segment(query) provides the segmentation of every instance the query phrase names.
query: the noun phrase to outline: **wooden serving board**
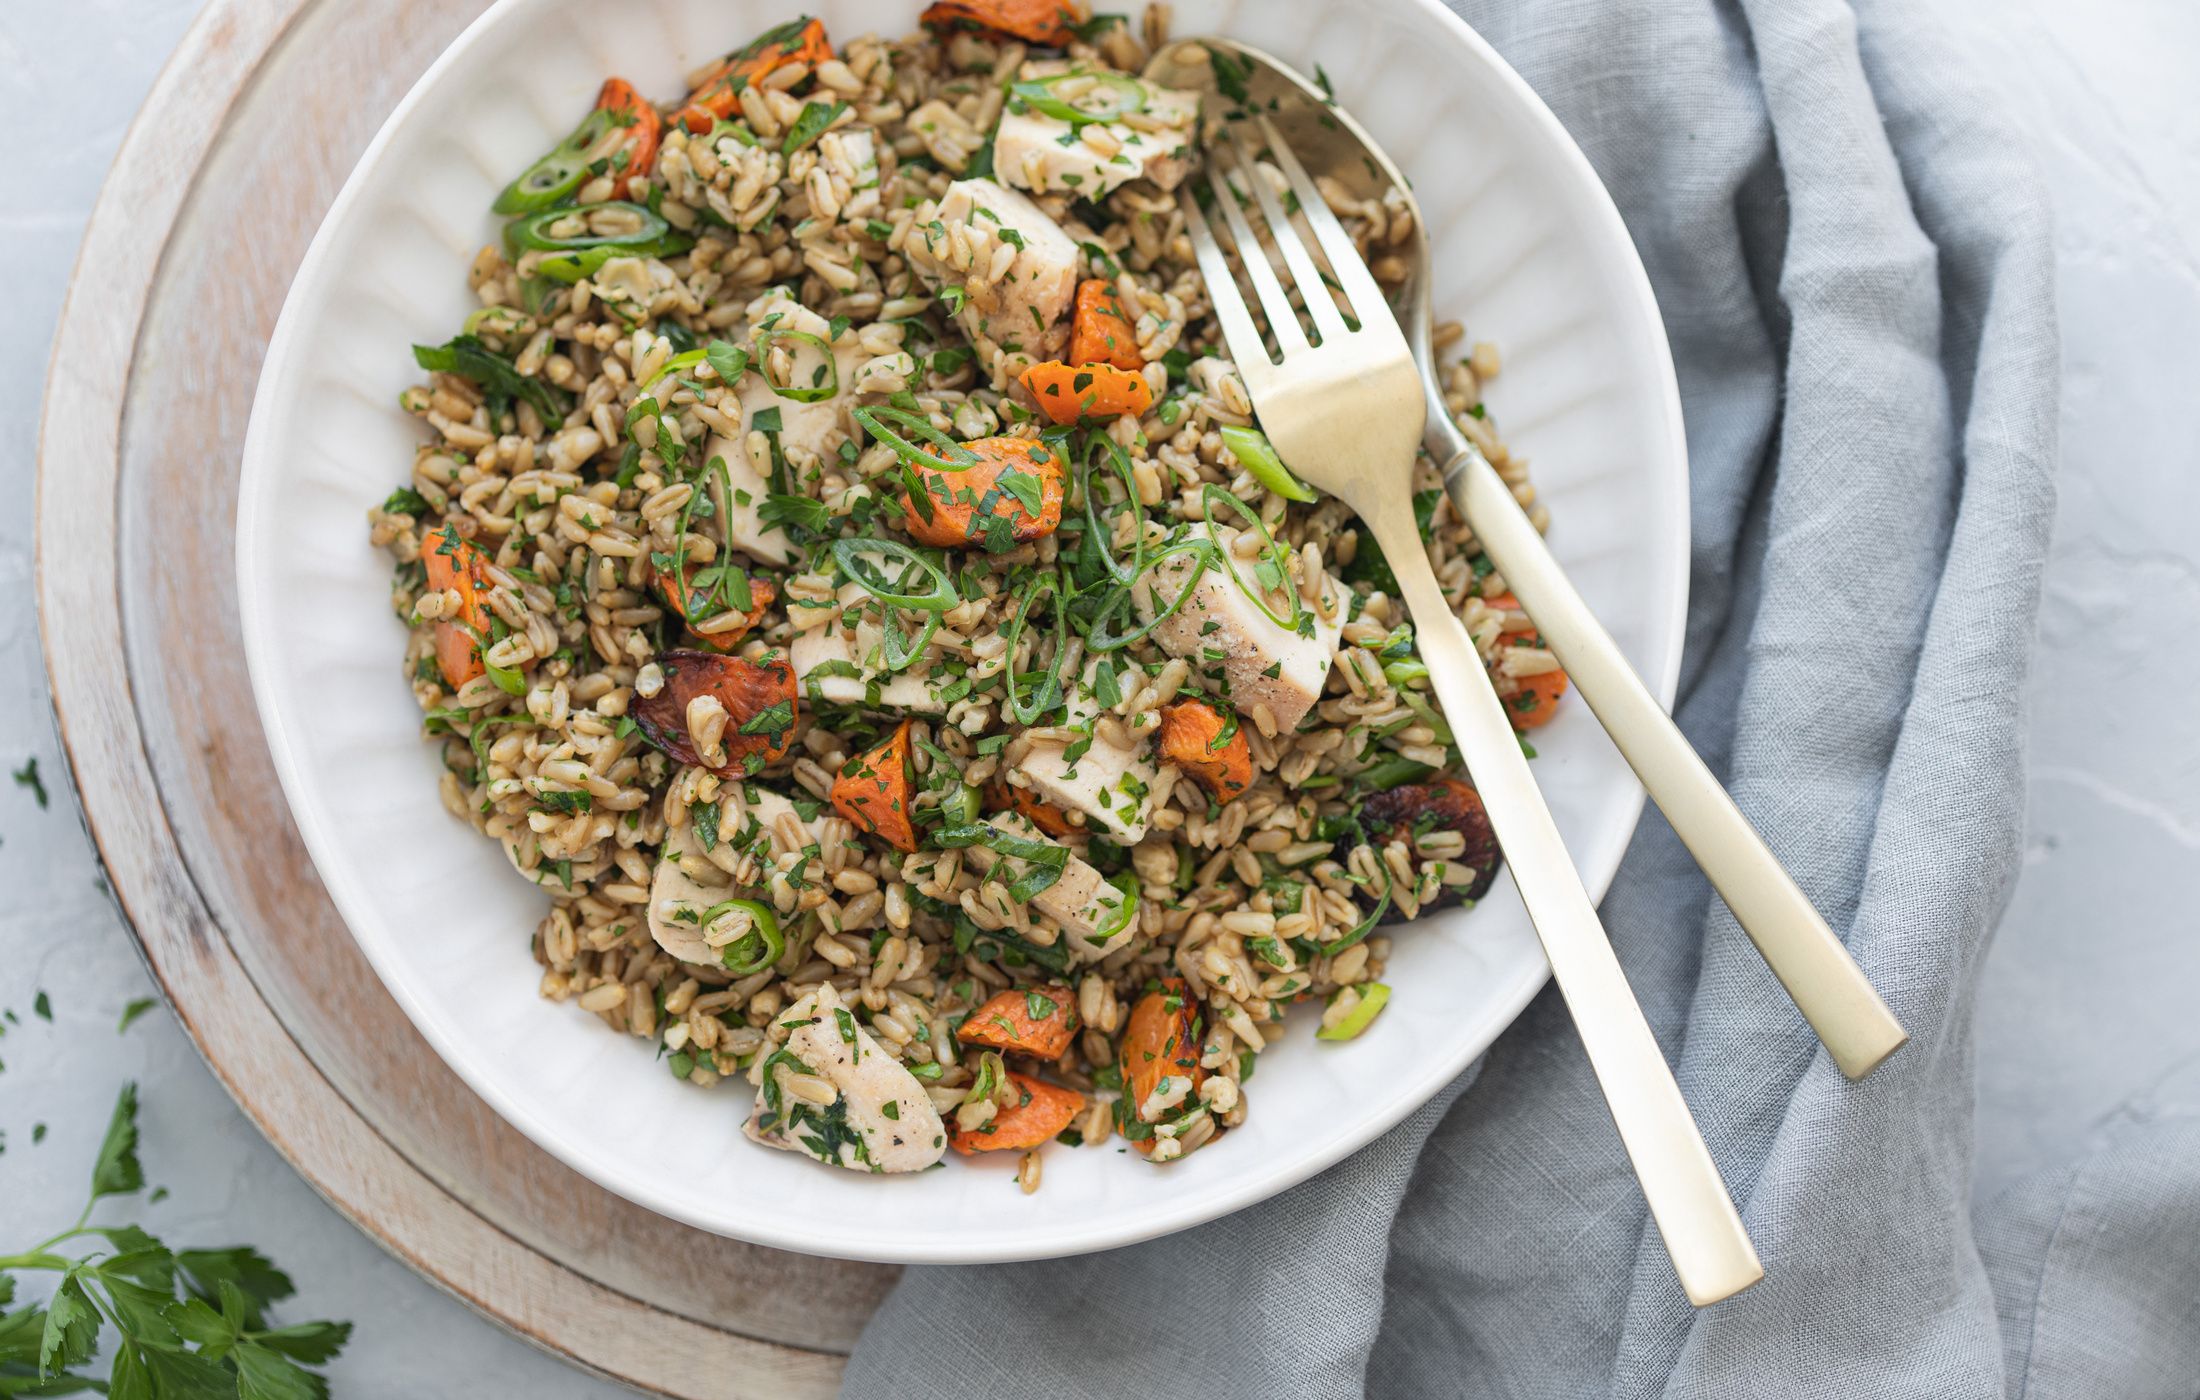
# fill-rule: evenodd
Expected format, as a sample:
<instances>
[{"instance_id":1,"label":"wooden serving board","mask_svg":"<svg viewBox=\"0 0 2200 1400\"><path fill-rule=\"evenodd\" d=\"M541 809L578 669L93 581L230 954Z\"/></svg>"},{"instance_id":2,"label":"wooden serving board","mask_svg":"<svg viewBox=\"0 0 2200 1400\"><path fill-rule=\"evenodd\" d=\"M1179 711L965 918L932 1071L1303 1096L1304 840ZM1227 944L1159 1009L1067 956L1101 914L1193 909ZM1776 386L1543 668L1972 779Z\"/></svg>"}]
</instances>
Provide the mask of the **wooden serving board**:
<instances>
[{"instance_id":1,"label":"wooden serving board","mask_svg":"<svg viewBox=\"0 0 2200 1400\"><path fill-rule=\"evenodd\" d=\"M470 1092L417 1035L354 946L293 830L262 736L241 657L232 556L238 463L262 354L296 267L342 181L387 113L486 0L212 0L160 78L125 141L92 217L57 337L39 456L39 602L59 723L91 833L154 976L218 1077L280 1152L339 1209L392 1253L490 1318L571 1362L648 1391L685 1397L828 1395L853 1340L896 1271L781 1253L694 1231L608 1194L533 1146Z\"/></svg>"}]
</instances>

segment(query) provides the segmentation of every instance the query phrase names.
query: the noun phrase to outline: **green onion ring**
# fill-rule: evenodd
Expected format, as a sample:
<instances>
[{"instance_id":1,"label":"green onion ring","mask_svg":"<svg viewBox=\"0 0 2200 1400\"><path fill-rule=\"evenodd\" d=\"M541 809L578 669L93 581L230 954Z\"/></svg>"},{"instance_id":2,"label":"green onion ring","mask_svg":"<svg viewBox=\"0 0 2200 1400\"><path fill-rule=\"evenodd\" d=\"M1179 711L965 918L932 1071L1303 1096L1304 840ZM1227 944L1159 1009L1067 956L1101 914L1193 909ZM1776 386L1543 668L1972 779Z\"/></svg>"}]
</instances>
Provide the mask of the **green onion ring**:
<instances>
[{"instance_id":1,"label":"green onion ring","mask_svg":"<svg viewBox=\"0 0 2200 1400\"><path fill-rule=\"evenodd\" d=\"M503 233L507 250L516 254L521 251L567 252L603 248L632 250L658 242L671 233L671 226L663 216L643 205L622 201L611 201L581 209L551 209L514 220ZM585 234L561 237L546 233L547 228L562 219L611 210L625 210L639 219L640 227L631 232L612 234Z\"/></svg>"},{"instance_id":2,"label":"green onion ring","mask_svg":"<svg viewBox=\"0 0 2200 1400\"><path fill-rule=\"evenodd\" d=\"M574 195L590 176L589 152L609 128L611 113L601 108L593 109L567 137L533 163L499 194L491 209L501 216L532 214L557 206Z\"/></svg>"},{"instance_id":3,"label":"green onion ring","mask_svg":"<svg viewBox=\"0 0 2200 1400\"><path fill-rule=\"evenodd\" d=\"M1228 575L1264 615L1279 626L1295 631L1306 608L1297 589L1289 583L1287 558L1255 511L1220 486L1209 483L1202 488L1202 520L1209 526L1210 536L1215 526L1211 512L1216 501L1224 502L1238 511L1259 534L1266 547L1264 552L1285 580L1282 590L1290 600L1291 608L1288 617L1279 616L1268 604L1263 593L1248 586L1236 569L1229 550L1217 546L1217 552Z\"/></svg>"},{"instance_id":4,"label":"green onion ring","mask_svg":"<svg viewBox=\"0 0 2200 1400\"><path fill-rule=\"evenodd\" d=\"M1103 653L1117 651L1146 637L1158 626L1179 611L1197 585L1201 575L1221 552L1211 539L1195 537L1181 539L1164 546L1145 562L1149 570L1174 555L1192 553L1200 556L1200 561L1176 596L1151 619L1131 631L1117 635L1104 634L1099 627L1131 600L1130 589L1125 589L1101 609L1098 620L1084 635L1088 652Z\"/></svg>"},{"instance_id":5,"label":"green onion ring","mask_svg":"<svg viewBox=\"0 0 2200 1400\"><path fill-rule=\"evenodd\" d=\"M949 573L936 561L910 546L897 541L842 538L834 541L832 547L833 556L842 573L878 600L892 607L930 613L944 612L963 602ZM932 591L921 594L896 593L865 575L870 566L864 555L882 555L919 568L933 580Z\"/></svg>"},{"instance_id":6,"label":"green onion ring","mask_svg":"<svg viewBox=\"0 0 2200 1400\"><path fill-rule=\"evenodd\" d=\"M1145 536L1142 511L1139 506L1134 467L1123 448L1103 432L1095 431L1088 441L1085 457L1080 466L1079 488L1084 498L1087 527L1098 548L1103 569L1114 582L1126 588L1132 585L1142 572L1145 561ZM1126 505L1141 525L1134 533L1133 557L1127 569L1118 567L1113 555L1108 525L1117 510L1112 506L1105 522L1096 511L1097 494L1092 477L1092 460L1095 448L1104 448L1116 473L1126 488Z\"/></svg>"},{"instance_id":7,"label":"green onion ring","mask_svg":"<svg viewBox=\"0 0 2200 1400\"><path fill-rule=\"evenodd\" d=\"M759 332L756 337L758 369L773 392L780 397L797 403L813 403L831 399L840 392L837 364L830 345L820 336L808 332L776 329ZM774 382L767 368L770 347L783 341L812 346L824 355L824 368L831 374L829 383L804 387L784 386Z\"/></svg>"},{"instance_id":8,"label":"green onion ring","mask_svg":"<svg viewBox=\"0 0 2200 1400\"><path fill-rule=\"evenodd\" d=\"M748 912L752 921L751 932L721 950L721 962L727 971L738 978L752 975L774 965L785 953L786 943L776 912L759 901L744 899L729 899L709 908L702 917L701 927L705 929L726 912L737 910ZM749 945L753 939L760 946L758 955L734 961L736 951Z\"/></svg>"},{"instance_id":9,"label":"green onion ring","mask_svg":"<svg viewBox=\"0 0 2200 1400\"><path fill-rule=\"evenodd\" d=\"M1006 634L1005 687L1010 714L1019 724L1032 725L1063 702L1064 688L1059 675L1049 675L1040 690L1040 700L1027 707L1019 697L1017 683L1016 652L1032 611L1044 595L1051 594L1056 598L1056 638L1058 663L1067 640L1067 608L1063 605L1061 580L1054 574L1037 574L1026 587L1020 599L1017 613Z\"/></svg>"},{"instance_id":10,"label":"green onion ring","mask_svg":"<svg viewBox=\"0 0 2200 1400\"><path fill-rule=\"evenodd\" d=\"M1148 95L1144 84L1130 75L1107 72L1078 72L1072 71L1036 80L1015 82L1009 91L1034 111L1074 124L1108 122L1145 109L1148 104ZM1089 109L1076 106L1071 100L1058 96L1055 90L1071 82L1086 79L1093 81L1095 91L1103 90L1115 96L1114 105L1101 109Z\"/></svg>"},{"instance_id":11,"label":"green onion ring","mask_svg":"<svg viewBox=\"0 0 2200 1400\"><path fill-rule=\"evenodd\" d=\"M1239 463L1264 487L1289 501L1311 503L1318 499L1316 492L1295 477L1283 463L1265 434L1253 427L1225 426L1219 429L1219 436Z\"/></svg>"},{"instance_id":12,"label":"green onion ring","mask_svg":"<svg viewBox=\"0 0 2200 1400\"><path fill-rule=\"evenodd\" d=\"M947 436L921 415L889 405L870 405L854 408L852 416L874 440L887 444L907 463L949 473L961 472L979 464L983 459L965 445ZM952 456L935 456L901 436L897 428L915 435Z\"/></svg>"}]
</instances>

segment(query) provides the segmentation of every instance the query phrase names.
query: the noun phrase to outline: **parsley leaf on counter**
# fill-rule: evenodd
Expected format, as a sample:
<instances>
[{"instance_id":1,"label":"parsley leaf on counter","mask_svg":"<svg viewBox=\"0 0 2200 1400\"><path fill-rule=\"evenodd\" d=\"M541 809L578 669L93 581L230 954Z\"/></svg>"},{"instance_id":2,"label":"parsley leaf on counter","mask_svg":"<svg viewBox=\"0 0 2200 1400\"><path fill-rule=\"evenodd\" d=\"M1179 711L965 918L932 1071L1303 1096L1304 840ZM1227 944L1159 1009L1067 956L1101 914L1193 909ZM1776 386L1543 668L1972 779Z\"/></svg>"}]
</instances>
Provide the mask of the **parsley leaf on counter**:
<instances>
[{"instance_id":1,"label":"parsley leaf on counter","mask_svg":"<svg viewBox=\"0 0 2200 1400\"><path fill-rule=\"evenodd\" d=\"M55 1395L100 1391L117 1400L208 1400L215 1396L325 1398L329 1384L315 1368L334 1358L350 1338L351 1324L323 1320L271 1328L266 1312L296 1291L290 1279L251 1247L174 1251L136 1225L91 1225L93 1208L101 1198L131 1194L143 1188L135 1085L122 1089L92 1174L89 1201L74 1225L14 1255L0 1255L0 1307L15 1299L18 1274L51 1273L60 1277L48 1302L0 1315L0 1394ZM104 1378L93 1367L109 1327L117 1335Z\"/></svg>"}]
</instances>

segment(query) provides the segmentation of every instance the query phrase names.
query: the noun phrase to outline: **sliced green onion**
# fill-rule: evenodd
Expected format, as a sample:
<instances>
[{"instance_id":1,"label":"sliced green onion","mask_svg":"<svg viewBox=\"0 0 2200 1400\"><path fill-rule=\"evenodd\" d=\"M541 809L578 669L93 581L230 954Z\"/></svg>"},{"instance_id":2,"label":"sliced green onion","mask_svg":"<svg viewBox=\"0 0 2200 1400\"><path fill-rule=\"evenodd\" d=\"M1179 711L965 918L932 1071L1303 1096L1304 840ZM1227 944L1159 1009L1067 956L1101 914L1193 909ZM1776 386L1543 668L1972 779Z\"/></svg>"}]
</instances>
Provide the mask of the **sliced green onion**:
<instances>
[{"instance_id":1,"label":"sliced green onion","mask_svg":"<svg viewBox=\"0 0 2200 1400\"><path fill-rule=\"evenodd\" d=\"M1124 931L1136 915L1141 895L1141 881L1134 871L1126 869L1113 877L1108 882L1122 894L1121 902L1105 925L1096 929L1086 940L1091 947L1102 947Z\"/></svg>"},{"instance_id":2,"label":"sliced green onion","mask_svg":"<svg viewBox=\"0 0 2200 1400\"><path fill-rule=\"evenodd\" d=\"M1395 880L1386 879L1385 888L1374 909L1368 916L1342 937L1332 942L1316 945L1317 953L1333 957L1364 941L1380 922L1391 906Z\"/></svg>"},{"instance_id":3,"label":"sliced green onion","mask_svg":"<svg viewBox=\"0 0 2200 1400\"><path fill-rule=\"evenodd\" d=\"M738 910L749 914L752 924L750 932L721 950L721 962L727 971L738 978L752 975L774 965L785 953L786 943L776 912L768 905L755 900L731 899L711 907L702 917L701 927L706 928L726 913Z\"/></svg>"},{"instance_id":4,"label":"sliced green onion","mask_svg":"<svg viewBox=\"0 0 2200 1400\"><path fill-rule=\"evenodd\" d=\"M1281 627L1295 632L1306 609L1296 587L1291 584L1288 572L1288 556L1276 542L1259 515L1243 502L1218 485L1210 483L1202 488L1202 517L1212 533L1215 524L1212 513L1215 503L1221 502L1236 510L1260 536L1264 546L1263 553L1277 569L1282 579L1278 589L1290 600L1289 616L1280 616L1268 604L1264 591L1249 586L1236 569L1230 550L1217 546L1217 552L1228 575L1264 615Z\"/></svg>"},{"instance_id":5,"label":"sliced green onion","mask_svg":"<svg viewBox=\"0 0 2200 1400\"><path fill-rule=\"evenodd\" d=\"M938 562L910 546L891 540L842 539L834 540L831 551L841 572L871 595L891 607L930 613L947 611L963 602L949 573ZM932 589L925 593L896 592L865 556L881 556L905 564L904 580L912 576L909 570L920 570L932 580Z\"/></svg>"},{"instance_id":6,"label":"sliced green onion","mask_svg":"<svg viewBox=\"0 0 2200 1400\"><path fill-rule=\"evenodd\" d=\"M1219 431L1224 444L1261 485L1290 501L1308 504L1317 500L1317 493L1294 476L1282 462L1264 433L1251 427L1224 426Z\"/></svg>"},{"instance_id":7,"label":"sliced green onion","mask_svg":"<svg viewBox=\"0 0 2200 1400\"><path fill-rule=\"evenodd\" d=\"M691 235L673 231L655 239L633 244L604 245L572 251L547 254L535 264L534 276L567 285L575 284L598 273L609 261L624 257L664 258L688 251L695 243Z\"/></svg>"},{"instance_id":8,"label":"sliced green onion","mask_svg":"<svg viewBox=\"0 0 2200 1400\"><path fill-rule=\"evenodd\" d=\"M699 348L673 355L642 383L642 390L646 393L659 381L706 362L706 353Z\"/></svg>"},{"instance_id":9,"label":"sliced green onion","mask_svg":"<svg viewBox=\"0 0 2200 1400\"><path fill-rule=\"evenodd\" d=\"M1417 659L1404 659L1384 663L1381 670L1394 687L1404 688L1417 681L1426 680L1431 674L1425 663Z\"/></svg>"},{"instance_id":10,"label":"sliced green onion","mask_svg":"<svg viewBox=\"0 0 2200 1400\"><path fill-rule=\"evenodd\" d=\"M541 157L500 193L492 207L494 213L507 216L535 213L561 204L575 194L591 175L591 150L611 128L611 112L600 108L593 110L564 140Z\"/></svg>"},{"instance_id":11,"label":"sliced green onion","mask_svg":"<svg viewBox=\"0 0 2200 1400\"><path fill-rule=\"evenodd\" d=\"M515 253L526 250L557 252L603 248L632 249L657 242L671 233L671 226L663 216L643 205L624 201L612 201L577 209L548 209L513 221L504 232L507 250ZM566 219L584 220L588 216L622 210L635 218L638 226L630 231L612 234L555 235L548 231L555 225Z\"/></svg>"},{"instance_id":12,"label":"sliced green onion","mask_svg":"<svg viewBox=\"0 0 2200 1400\"><path fill-rule=\"evenodd\" d=\"M939 801L938 809L943 823L950 828L966 827L976 822L980 816L982 794L978 787L968 784L958 784Z\"/></svg>"},{"instance_id":13,"label":"sliced green onion","mask_svg":"<svg viewBox=\"0 0 2200 1400\"><path fill-rule=\"evenodd\" d=\"M888 672L895 673L905 670L921 657L940 628L940 614L926 611L918 614L923 620L913 636L904 632L895 620L899 614L888 608L884 628L883 652Z\"/></svg>"},{"instance_id":14,"label":"sliced green onion","mask_svg":"<svg viewBox=\"0 0 2200 1400\"><path fill-rule=\"evenodd\" d=\"M772 329L759 333L756 338L758 363L767 383L778 396L798 403L815 403L835 397L839 392L838 369L831 347L822 337L803 331ZM768 370L766 357L771 347L783 341L814 347L824 356L823 368L829 375L828 382L806 386L782 385L774 381Z\"/></svg>"},{"instance_id":15,"label":"sliced green onion","mask_svg":"<svg viewBox=\"0 0 2200 1400\"><path fill-rule=\"evenodd\" d=\"M1061 583L1055 574L1038 574L1026 587L1019 601L1018 611L1007 632L1005 683L1009 713L1019 724L1032 725L1062 704L1065 697L1062 677L1051 672L1038 687L1038 698L1027 706L1019 693L1016 654L1031 613L1043 596L1052 594L1056 601L1056 659L1058 664L1067 642L1067 609L1061 597Z\"/></svg>"},{"instance_id":16,"label":"sliced green onion","mask_svg":"<svg viewBox=\"0 0 2200 1400\"><path fill-rule=\"evenodd\" d=\"M1422 693L1408 690L1398 690L1398 698L1432 730L1437 742L1448 745L1454 742L1454 734L1447 722Z\"/></svg>"},{"instance_id":17,"label":"sliced green onion","mask_svg":"<svg viewBox=\"0 0 2200 1400\"><path fill-rule=\"evenodd\" d=\"M1133 603L1130 589L1121 590L1101 610L1085 635L1086 649L1092 653L1114 652L1141 640L1180 610L1198 584L1201 574L1214 564L1220 551L1210 538L1192 537L1177 540L1164 546L1146 561L1149 571L1174 555L1190 553L1200 557L1177 594L1150 619L1128 632L1113 635L1102 630L1107 621Z\"/></svg>"},{"instance_id":18,"label":"sliced green onion","mask_svg":"<svg viewBox=\"0 0 2200 1400\"><path fill-rule=\"evenodd\" d=\"M1420 779L1435 771L1428 765L1393 753L1357 774L1355 780L1363 787L1371 790L1386 791Z\"/></svg>"},{"instance_id":19,"label":"sliced green onion","mask_svg":"<svg viewBox=\"0 0 2200 1400\"><path fill-rule=\"evenodd\" d=\"M1112 121L1145 109L1149 101L1145 84L1127 74L1092 71L1070 71L1041 79L1014 83L1009 91L1034 111L1075 125ZM1057 90L1074 82L1089 82L1090 87L1073 98L1061 96ZM1107 103L1101 106L1080 106L1097 95Z\"/></svg>"},{"instance_id":20,"label":"sliced green onion","mask_svg":"<svg viewBox=\"0 0 2200 1400\"><path fill-rule=\"evenodd\" d=\"M1145 541L1134 468L1125 450L1105 433L1095 430L1089 437L1084 459L1080 466L1080 491L1084 498L1087 527L1098 551L1103 568L1110 578L1123 587L1130 587L1143 571L1145 560ZM1097 510L1097 493L1092 476L1093 458L1097 450L1105 455L1127 492L1123 506L1130 509L1141 527L1134 532L1133 557L1128 567L1119 567L1113 555L1110 524L1120 507L1110 507L1104 520Z\"/></svg>"},{"instance_id":21,"label":"sliced green onion","mask_svg":"<svg viewBox=\"0 0 2200 1400\"><path fill-rule=\"evenodd\" d=\"M980 463L979 455L938 429L923 415L889 405L871 405L854 408L852 416L874 440L887 444L907 463L949 473L965 470ZM905 431L930 444L944 455L935 455L900 435Z\"/></svg>"},{"instance_id":22,"label":"sliced green onion","mask_svg":"<svg viewBox=\"0 0 2200 1400\"><path fill-rule=\"evenodd\" d=\"M1381 983L1364 983L1355 989L1341 988L1328 999L1331 1005L1348 990L1357 990L1359 1001L1336 1025L1319 1029L1315 1038L1327 1041L1346 1041L1356 1038L1372 1024L1389 1000L1391 988Z\"/></svg>"}]
</instances>

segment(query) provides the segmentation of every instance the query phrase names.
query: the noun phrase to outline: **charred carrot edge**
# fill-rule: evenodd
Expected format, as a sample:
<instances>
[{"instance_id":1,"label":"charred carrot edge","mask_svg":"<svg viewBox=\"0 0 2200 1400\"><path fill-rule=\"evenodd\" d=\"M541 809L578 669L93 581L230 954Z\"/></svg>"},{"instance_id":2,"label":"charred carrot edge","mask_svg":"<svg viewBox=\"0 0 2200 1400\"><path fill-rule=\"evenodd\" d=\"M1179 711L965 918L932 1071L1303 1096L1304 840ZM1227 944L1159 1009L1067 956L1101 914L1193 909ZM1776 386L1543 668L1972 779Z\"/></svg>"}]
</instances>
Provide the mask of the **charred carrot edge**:
<instances>
[{"instance_id":1,"label":"charred carrot edge","mask_svg":"<svg viewBox=\"0 0 2200 1400\"><path fill-rule=\"evenodd\" d=\"M1186 981L1169 977L1135 1003L1120 1043L1118 1067L1128 1105L1127 1116L1142 1121L1141 1108L1166 1074L1185 1073L1191 1080L1187 1099L1194 1098L1207 1073L1200 1065L1199 1007ZM1152 1137L1133 1143L1142 1154L1151 1154Z\"/></svg>"},{"instance_id":2,"label":"charred carrot edge","mask_svg":"<svg viewBox=\"0 0 2200 1400\"><path fill-rule=\"evenodd\" d=\"M681 647L660 653L656 659L665 679L655 695L636 696L628 710L648 741L682 764L703 766L688 729L687 707L705 694L717 699L729 716L724 734L725 761L709 769L721 777L745 776L788 753L799 725L800 707L794 670L783 655L769 653L760 661ZM770 716L768 728L759 722ZM741 732L754 724L755 732Z\"/></svg>"},{"instance_id":3,"label":"charred carrot edge","mask_svg":"<svg viewBox=\"0 0 2200 1400\"><path fill-rule=\"evenodd\" d=\"M1160 757L1195 777L1218 803L1226 803L1249 788L1253 777L1249 743L1233 716L1227 717L1205 700L1192 699L1173 704L1163 708L1158 740Z\"/></svg>"},{"instance_id":4,"label":"charred carrot edge","mask_svg":"<svg viewBox=\"0 0 2200 1400\"><path fill-rule=\"evenodd\" d=\"M1079 1023L1075 994L1063 986L1050 985L1037 988L1013 988L999 992L973 1011L955 1035L964 1046L979 1045L1048 1060L1058 1059L1069 1046ZM1046 1004L1042 1014L1033 1015L1034 1005L1040 1001Z\"/></svg>"},{"instance_id":5,"label":"charred carrot edge","mask_svg":"<svg viewBox=\"0 0 2200 1400\"><path fill-rule=\"evenodd\" d=\"M1143 415L1153 404L1152 392L1144 377L1105 363L1071 365L1055 360L1030 366L1022 380L1043 413L1056 424L1073 425L1082 420Z\"/></svg>"},{"instance_id":6,"label":"charred carrot edge","mask_svg":"<svg viewBox=\"0 0 2200 1400\"><path fill-rule=\"evenodd\" d=\"M995 436L963 444L981 460L975 465L952 472L920 464L913 467L925 497L923 503L909 502L902 526L916 540L935 547L965 549L987 545L990 526L981 523L986 516L1006 519L1012 540L1025 543L1052 533L1059 526L1066 489L1066 475L1059 452L1033 439ZM1013 472L1037 478L1040 509L1036 517L1028 511L1024 501L1000 483Z\"/></svg>"},{"instance_id":7,"label":"charred carrot edge","mask_svg":"<svg viewBox=\"0 0 2200 1400\"><path fill-rule=\"evenodd\" d=\"M822 22L806 17L770 30L720 61L700 81L689 99L689 106L699 106L721 118L730 117L737 108L740 92L779 67L798 62L816 65L834 56Z\"/></svg>"},{"instance_id":8,"label":"charred carrot edge","mask_svg":"<svg viewBox=\"0 0 2200 1400\"><path fill-rule=\"evenodd\" d=\"M440 673L453 690L487 673L479 644L490 628L490 613L483 595L489 590L486 575L487 555L447 525L428 532L422 554L428 587L435 591L456 588L461 598L457 617L437 622L434 643Z\"/></svg>"},{"instance_id":9,"label":"charred carrot edge","mask_svg":"<svg viewBox=\"0 0 2200 1400\"><path fill-rule=\"evenodd\" d=\"M904 720L888 740L845 765L829 791L834 808L861 830L880 837L901 851L913 852L918 848L910 808L911 781L909 776L910 720Z\"/></svg>"},{"instance_id":10,"label":"charred carrot edge","mask_svg":"<svg viewBox=\"0 0 2200 1400\"><path fill-rule=\"evenodd\" d=\"M1080 0L940 0L922 13L921 22L938 28L963 21L983 29L1053 47L1065 47L1077 37L1077 26L1089 19L1089 7Z\"/></svg>"},{"instance_id":11,"label":"charred carrot edge","mask_svg":"<svg viewBox=\"0 0 2200 1400\"><path fill-rule=\"evenodd\" d=\"M663 120L656 108L642 99L630 83L615 77L603 83L596 105L598 110L631 113L631 122L625 127L627 134L617 149L626 152L627 158L613 187L612 199L627 199L635 180L646 179L652 171L662 132Z\"/></svg>"},{"instance_id":12,"label":"charred carrot edge","mask_svg":"<svg viewBox=\"0 0 2200 1400\"><path fill-rule=\"evenodd\" d=\"M977 1130L956 1130L951 1145L962 1155L1001 1150L1026 1150L1046 1144L1072 1123L1085 1106L1083 1094L1009 1070L1006 1077L1020 1091L1017 1103L999 1109L991 1123Z\"/></svg>"},{"instance_id":13,"label":"charred carrot edge","mask_svg":"<svg viewBox=\"0 0 2200 1400\"><path fill-rule=\"evenodd\" d=\"M1144 365L1132 327L1125 315L1112 285L1104 279L1089 279L1080 283L1076 294L1069 364L1105 363L1132 373L1141 373Z\"/></svg>"},{"instance_id":14,"label":"charred carrot edge","mask_svg":"<svg viewBox=\"0 0 2200 1400\"><path fill-rule=\"evenodd\" d=\"M1028 789L1016 787L1002 780L997 779L984 790L985 803L988 811L1011 811L1024 817L1047 834L1058 837L1068 835L1076 830L1076 825L1062 809L1044 800Z\"/></svg>"}]
</instances>

